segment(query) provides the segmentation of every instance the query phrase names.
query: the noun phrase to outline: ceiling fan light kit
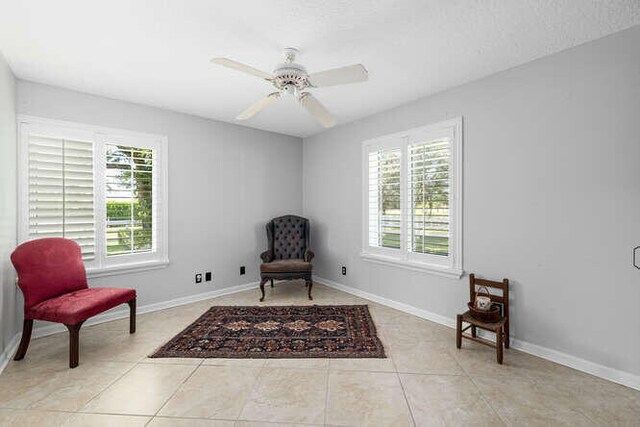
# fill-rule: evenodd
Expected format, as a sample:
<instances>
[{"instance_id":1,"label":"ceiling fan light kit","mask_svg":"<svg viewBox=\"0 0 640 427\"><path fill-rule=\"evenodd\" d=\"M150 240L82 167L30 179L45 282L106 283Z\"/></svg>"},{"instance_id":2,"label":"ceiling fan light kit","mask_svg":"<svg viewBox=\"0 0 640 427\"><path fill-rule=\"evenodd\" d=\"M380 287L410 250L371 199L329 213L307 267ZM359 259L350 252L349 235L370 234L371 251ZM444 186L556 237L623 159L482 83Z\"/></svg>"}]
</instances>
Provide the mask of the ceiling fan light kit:
<instances>
[{"instance_id":1,"label":"ceiling fan light kit","mask_svg":"<svg viewBox=\"0 0 640 427\"><path fill-rule=\"evenodd\" d=\"M245 120L249 119L284 94L295 96L301 106L311 114L325 129L335 126L336 122L331 113L306 89L328 86L333 86L360 82L368 80L368 73L364 66L359 64L308 74L305 67L295 62L298 50L294 48L284 48L285 61L277 65L271 74L226 58L212 58L213 63L261 78L272 84L277 90L254 104L236 117L237 120Z\"/></svg>"}]
</instances>

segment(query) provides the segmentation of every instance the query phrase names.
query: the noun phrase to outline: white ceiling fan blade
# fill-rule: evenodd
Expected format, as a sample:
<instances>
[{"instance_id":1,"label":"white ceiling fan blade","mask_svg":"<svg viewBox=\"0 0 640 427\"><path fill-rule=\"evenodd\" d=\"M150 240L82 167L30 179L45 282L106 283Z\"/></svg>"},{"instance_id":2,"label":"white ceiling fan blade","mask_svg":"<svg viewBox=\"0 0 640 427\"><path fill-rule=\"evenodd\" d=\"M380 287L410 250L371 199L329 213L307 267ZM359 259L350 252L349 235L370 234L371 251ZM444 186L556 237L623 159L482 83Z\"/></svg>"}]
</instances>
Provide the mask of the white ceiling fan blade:
<instances>
[{"instance_id":1,"label":"white ceiling fan blade","mask_svg":"<svg viewBox=\"0 0 640 427\"><path fill-rule=\"evenodd\" d=\"M299 101L304 108L323 126L326 128L330 128L335 126L336 122L334 118L328 110L314 97L309 93L304 93L300 95Z\"/></svg>"},{"instance_id":2,"label":"white ceiling fan blade","mask_svg":"<svg viewBox=\"0 0 640 427\"><path fill-rule=\"evenodd\" d=\"M268 95L264 98L254 104L240 114L235 118L238 120L246 120L252 117L256 114L261 110L280 97L280 92L275 92Z\"/></svg>"},{"instance_id":3,"label":"white ceiling fan blade","mask_svg":"<svg viewBox=\"0 0 640 427\"><path fill-rule=\"evenodd\" d=\"M225 58L213 58L210 62L230 68L252 75L268 80L272 80L274 76L270 73L265 72L244 64Z\"/></svg>"},{"instance_id":4,"label":"white ceiling fan blade","mask_svg":"<svg viewBox=\"0 0 640 427\"><path fill-rule=\"evenodd\" d=\"M312 86L317 87L332 86L366 81L368 78L368 73L364 66L360 64L347 66L315 73L309 75L308 80Z\"/></svg>"}]
</instances>

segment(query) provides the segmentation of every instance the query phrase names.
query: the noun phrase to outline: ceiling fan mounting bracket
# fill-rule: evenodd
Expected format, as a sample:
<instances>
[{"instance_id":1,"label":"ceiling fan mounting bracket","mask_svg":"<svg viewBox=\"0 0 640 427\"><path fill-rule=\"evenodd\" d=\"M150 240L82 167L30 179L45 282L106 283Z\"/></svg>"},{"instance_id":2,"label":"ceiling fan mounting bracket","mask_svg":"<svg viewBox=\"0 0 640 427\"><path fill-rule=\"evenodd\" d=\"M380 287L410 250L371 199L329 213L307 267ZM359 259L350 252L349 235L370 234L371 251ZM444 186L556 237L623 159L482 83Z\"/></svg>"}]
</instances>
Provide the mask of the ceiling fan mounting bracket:
<instances>
[{"instance_id":1,"label":"ceiling fan mounting bracket","mask_svg":"<svg viewBox=\"0 0 640 427\"><path fill-rule=\"evenodd\" d=\"M283 53L285 58L285 62L290 63L294 62L296 58L296 57L299 53L299 50L295 48L289 47L283 49Z\"/></svg>"}]
</instances>

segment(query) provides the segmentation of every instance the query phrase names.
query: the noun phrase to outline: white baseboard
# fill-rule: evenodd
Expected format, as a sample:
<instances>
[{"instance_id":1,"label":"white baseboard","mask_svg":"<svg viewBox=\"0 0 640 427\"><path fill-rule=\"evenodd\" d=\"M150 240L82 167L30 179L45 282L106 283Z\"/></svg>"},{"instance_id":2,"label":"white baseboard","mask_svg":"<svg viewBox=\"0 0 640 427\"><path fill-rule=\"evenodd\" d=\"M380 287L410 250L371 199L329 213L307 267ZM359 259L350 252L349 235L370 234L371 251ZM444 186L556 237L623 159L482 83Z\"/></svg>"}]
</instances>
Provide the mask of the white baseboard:
<instances>
[{"instance_id":1,"label":"white baseboard","mask_svg":"<svg viewBox=\"0 0 640 427\"><path fill-rule=\"evenodd\" d=\"M21 334L16 334L8 343L2 354L0 354L0 374L4 370L7 365L12 358L16 351L18 346Z\"/></svg>"},{"instance_id":2,"label":"white baseboard","mask_svg":"<svg viewBox=\"0 0 640 427\"><path fill-rule=\"evenodd\" d=\"M158 303L144 305L137 307L136 314L142 314L179 306L243 291L256 288L260 282L254 282L188 296ZM84 324L85 326L94 325L110 321L129 317L129 309L125 308L107 312L93 317L87 320ZM68 331L62 324L47 322L41 326L37 326L33 328L32 338L36 338ZM17 349L21 335L20 331L11 340L3 352L0 356L0 374L2 372L15 353Z\"/></svg>"},{"instance_id":3,"label":"white baseboard","mask_svg":"<svg viewBox=\"0 0 640 427\"><path fill-rule=\"evenodd\" d=\"M331 280L314 276L313 281L344 292L399 310L433 322L453 328L455 328L455 319L443 316L403 303L399 302L383 297L345 285L339 283Z\"/></svg>"},{"instance_id":4,"label":"white baseboard","mask_svg":"<svg viewBox=\"0 0 640 427\"><path fill-rule=\"evenodd\" d=\"M602 365L562 352L520 340L511 335L511 347L529 354L546 359L559 364L635 389L640 391L640 375L638 375ZM456 324L454 319L427 311L413 306L386 298L330 280L314 276L314 281L345 292L416 316L448 327L455 328Z\"/></svg>"}]
</instances>

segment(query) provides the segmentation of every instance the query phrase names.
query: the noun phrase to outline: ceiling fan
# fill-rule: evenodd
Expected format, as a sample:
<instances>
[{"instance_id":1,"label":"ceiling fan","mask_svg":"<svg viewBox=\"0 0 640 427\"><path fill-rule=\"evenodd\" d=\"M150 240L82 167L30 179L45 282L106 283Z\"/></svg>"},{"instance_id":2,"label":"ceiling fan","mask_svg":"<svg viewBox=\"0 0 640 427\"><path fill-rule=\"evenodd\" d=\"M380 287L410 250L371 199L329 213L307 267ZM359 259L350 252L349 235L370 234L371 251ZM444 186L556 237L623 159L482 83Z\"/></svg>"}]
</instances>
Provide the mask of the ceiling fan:
<instances>
[{"instance_id":1,"label":"ceiling fan","mask_svg":"<svg viewBox=\"0 0 640 427\"><path fill-rule=\"evenodd\" d=\"M359 64L308 74L304 66L294 63L299 50L292 48L284 48L285 62L277 65L272 73L265 72L244 64L225 58L212 58L213 63L256 76L271 83L278 91L269 94L264 98L252 105L236 117L237 120L246 120L252 117L264 108L285 94L294 95L299 102L325 129L335 126L336 122L331 113L307 90L311 88L339 85L367 81L368 73L364 66Z\"/></svg>"}]
</instances>

